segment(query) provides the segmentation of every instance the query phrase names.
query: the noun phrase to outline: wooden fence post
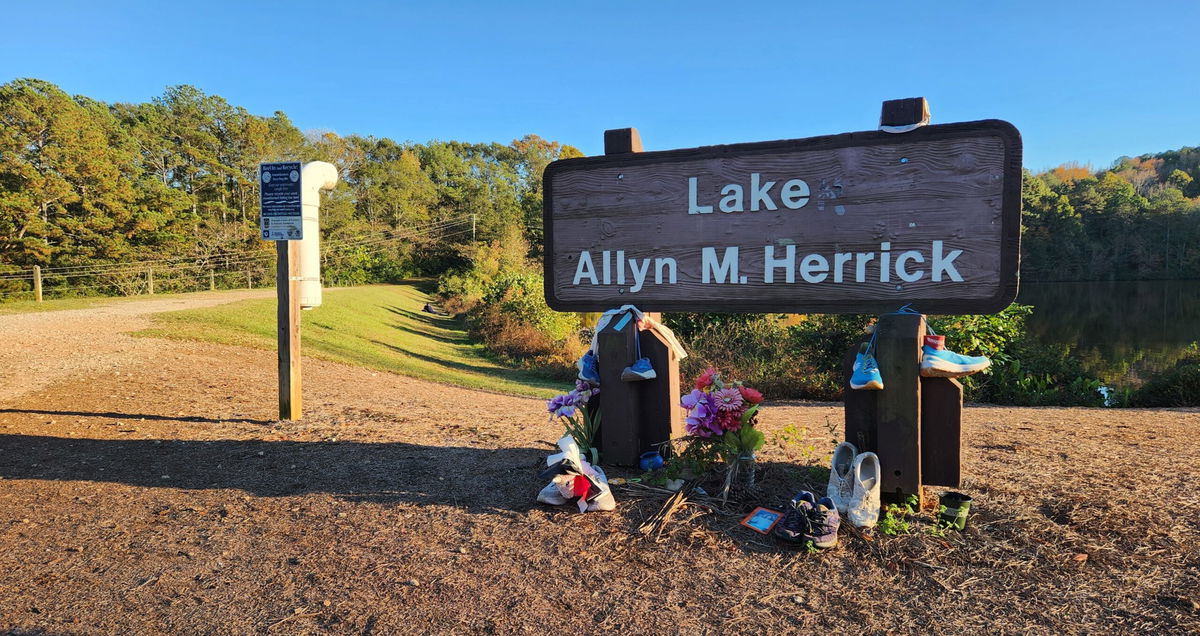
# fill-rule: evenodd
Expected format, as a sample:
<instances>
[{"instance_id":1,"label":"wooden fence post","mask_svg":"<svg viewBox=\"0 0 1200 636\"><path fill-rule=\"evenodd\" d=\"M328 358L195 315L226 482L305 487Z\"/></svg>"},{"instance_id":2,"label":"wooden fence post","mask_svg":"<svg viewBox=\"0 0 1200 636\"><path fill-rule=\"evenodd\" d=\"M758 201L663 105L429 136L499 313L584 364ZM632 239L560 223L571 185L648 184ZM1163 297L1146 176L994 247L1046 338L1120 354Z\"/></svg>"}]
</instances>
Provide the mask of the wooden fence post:
<instances>
[{"instance_id":1,"label":"wooden fence post","mask_svg":"<svg viewBox=\"0 0 1200 636\"><path fill-rule=\"evenodd\" d=\"M215 271L210 269L209 275L210 291L215 291Z\"/></svg>"},{"instance_id":2,"label":"wooden fence post","mask_svg":"<svg viewBox=\"0 0 1200 636\"><path fill-rule=\"evenodd\" d=\"M252 273L248 270L246 271L247 287L249 289L253 289L253 284Z\"/></svg>"},{"instance_id":3,"label":"wooden fence post","mask_svg":"<svg viewBox=\"0 0 1200 636\"><path fill-rule=\"evenodd\" d=\"M153 296L154 292L154 279L153 268L147 270L147 274L148 294Z\"/></svg>"},{"instance_id":4,"label":"wooden fence post","mask_svg":"<svg viewBox=\"0 0 1200 636\"><path fill-rule=\"evenodd\" d=\"M38 303L43 302L42 280L41 267L36 265L33 268L33 287L35 299Z\"/></svg>"}]
</instances>

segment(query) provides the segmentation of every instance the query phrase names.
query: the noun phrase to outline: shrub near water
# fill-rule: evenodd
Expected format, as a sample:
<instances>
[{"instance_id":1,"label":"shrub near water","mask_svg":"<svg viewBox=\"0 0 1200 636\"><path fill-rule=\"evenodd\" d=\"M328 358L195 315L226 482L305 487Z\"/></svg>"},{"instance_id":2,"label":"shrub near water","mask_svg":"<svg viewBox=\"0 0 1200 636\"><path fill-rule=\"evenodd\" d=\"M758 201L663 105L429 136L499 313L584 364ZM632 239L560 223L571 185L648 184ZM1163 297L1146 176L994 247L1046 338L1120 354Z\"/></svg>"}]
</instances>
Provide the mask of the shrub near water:
<instances>
[{"instance_id":1,"label":"shrub near water","mask_svg":"<svg viewBox=\"0 0 1200 636\"><path fill-rule=\"evenodd\" d=\"M683 375L694 373L718 361L742 378L777 397L825 400L842 400L842 360L845 353L866 337L876 317L868 315L809 315L667 314L666 320L681 338L692 355L680 365ZM929 320L935 331L947 336L947 346L965 355L986 355L994 361L992 367L982 373L961 379L966 400L1019 405L1103 405L1099 380L1085 372L1069 349L1050 349L1033 341L1025 332L1025 320L1033 307L1015 304L994 315L932 316Z\"/></svg>"},{"instance_id":2,"label":"shrub near water","mask_svg":"<svg viewBox=\"0 0 1200 636\"><path fill-rule=\"evenodd\" d=\"M1150 407L1167 407L1200 406L1200 346L1194 342L1189 346L1187 354L1171 369L1152 379L1134 393L1131 399L1131 406Z\"/></svg>"}]
</instances>

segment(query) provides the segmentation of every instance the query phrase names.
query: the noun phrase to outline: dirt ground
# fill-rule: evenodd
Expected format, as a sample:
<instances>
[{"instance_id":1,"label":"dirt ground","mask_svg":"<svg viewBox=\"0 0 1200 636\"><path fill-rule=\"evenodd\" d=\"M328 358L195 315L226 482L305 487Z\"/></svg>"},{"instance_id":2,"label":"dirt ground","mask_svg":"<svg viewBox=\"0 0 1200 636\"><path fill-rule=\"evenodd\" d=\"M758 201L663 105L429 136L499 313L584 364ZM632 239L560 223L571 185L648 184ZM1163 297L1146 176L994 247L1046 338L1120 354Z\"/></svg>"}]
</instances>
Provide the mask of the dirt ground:
<instances>
[{"instance_id":1,"label":"dirt ground","mask_svg":"<svg viewBox=\"0 0 1200 636\"><path fill-rule=\"evenodd\" d=\"M737 526L737 516L684 508L656 541L635 531L663 502L619 489L617 512L580 514L535 503L538 469L562 430L547 421L542 402L460 389L321 361L304 361L305 418L296 422L276 421L275 354L239 348L129 337L153 312L233 297L200 294L181 299L129 304L105 310L0 316L0 634L287 634L687 632L1039 633L1200 632L1199 411L1000 408L972 405L965 410L962 489L976 500L967 532L934 537L921 522L909 536L867 536L844 529L839 547L815 555L787 548ZM807 463L823 463L831 449L826 425L842 426L838 404L771 404L760 418L769 439L789 425L808 429L816 446L770 444L764 449L761 505L778 505L808 483Z\"/></svg>"}]
</instances>

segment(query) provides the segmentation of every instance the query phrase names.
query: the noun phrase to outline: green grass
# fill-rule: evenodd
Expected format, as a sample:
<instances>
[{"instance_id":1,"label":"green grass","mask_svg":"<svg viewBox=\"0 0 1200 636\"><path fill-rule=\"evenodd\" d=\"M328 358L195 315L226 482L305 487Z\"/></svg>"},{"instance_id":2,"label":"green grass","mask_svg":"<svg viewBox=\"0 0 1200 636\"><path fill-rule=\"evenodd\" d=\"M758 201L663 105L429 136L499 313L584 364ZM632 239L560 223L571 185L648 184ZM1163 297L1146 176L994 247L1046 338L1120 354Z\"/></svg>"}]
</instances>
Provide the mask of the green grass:
<instances>
[{"instance_id":1,"label":"green grass","mask_svg":"<svg viewBox=\"0 0 1200 636\"><path fill-rule=\"evenodd\" d=\"M123 302L137 299L158 298L154 296L122 297L110 297L101 296L95 297L70 298L47 300L41 303L31 300L12 301L0 303L0 315L79 309L118 302Z\"/></svg>"},{"instance_id":2,"label":"green grass","mask_svg":"<svg viewBox=\"0 0 1200 636\"><path fill-rule=\"evenodd\" d=\"M457 320L421 312L430 297L415 284L368 286L325 291L323 306L302 313L302 347L303 355L361 366L447 384L546 399L565 390L562 384L522 371L502 366L487 357L482 346L471 343ZM274 298L238 302L214 307L157 314L153 317L155 325L134 335L203 341L274 350L276 346L276 304Z\"/></svg>"}]
</instances>

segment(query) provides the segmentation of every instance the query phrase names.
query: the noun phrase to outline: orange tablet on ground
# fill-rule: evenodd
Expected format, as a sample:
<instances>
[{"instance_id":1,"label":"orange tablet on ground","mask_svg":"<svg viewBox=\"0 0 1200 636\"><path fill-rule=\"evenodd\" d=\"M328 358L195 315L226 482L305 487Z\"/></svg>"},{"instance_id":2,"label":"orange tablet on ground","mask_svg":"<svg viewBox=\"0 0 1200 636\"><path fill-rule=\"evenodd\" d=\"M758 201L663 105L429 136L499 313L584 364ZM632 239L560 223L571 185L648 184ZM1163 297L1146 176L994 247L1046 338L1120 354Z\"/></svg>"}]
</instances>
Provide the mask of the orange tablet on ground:
<instances>
[{"instance_id":1,"label":"orange tablet on ground","mask_svg":"<svg viewBox=\"0 0 1200 636\"><path fill-rule=\"evenodd\" d=\"M762 534L768 534L783 515L783 513L765 508L761 507L757 507L739 523L740 524Z\"/></svg>"}]
</instances>

